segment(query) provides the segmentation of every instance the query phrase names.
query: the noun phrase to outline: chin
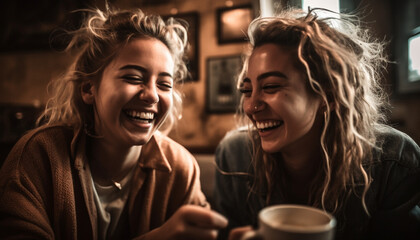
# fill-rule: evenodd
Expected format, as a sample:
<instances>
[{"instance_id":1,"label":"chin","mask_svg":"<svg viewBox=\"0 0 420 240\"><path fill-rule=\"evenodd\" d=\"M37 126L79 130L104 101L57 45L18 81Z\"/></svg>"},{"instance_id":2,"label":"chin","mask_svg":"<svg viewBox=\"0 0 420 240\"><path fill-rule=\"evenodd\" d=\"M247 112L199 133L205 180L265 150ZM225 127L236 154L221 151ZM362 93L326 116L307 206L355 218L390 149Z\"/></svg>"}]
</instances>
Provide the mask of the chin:
<instances>
[{"instance_id":1,"label":"chin","mask_svg":"<svg viewBox=\"0 0 420 240\"><path fill-rule=\"evenodd\" d=\"M133 146L144 145L149 141L152 135L148 136L135 136L131 135L129 139L127 139L129 144Z\"/></svg>"},{"instance_id":2,"label":"chin","mask_svg":"<svg viewBox=\"0 0 420 240\"><path fill-rule=\"evenodd\" d=\"M276 153L281 151L281 147L273 145L274 144L266 143L262 143L262 150L263 148L264 152L269 153L271 154Z\"/></svg>"},{"instance_id":3,"label":"chin","mask_svg":"<svg viewBox=\"0 0 420 240\"><path fill-rule=\"evenodd\" d=\"M150 136L134 140L134 144L132 145L144 145L148 143L153 135L150 135Z\"/></svg>"}]
</instances>

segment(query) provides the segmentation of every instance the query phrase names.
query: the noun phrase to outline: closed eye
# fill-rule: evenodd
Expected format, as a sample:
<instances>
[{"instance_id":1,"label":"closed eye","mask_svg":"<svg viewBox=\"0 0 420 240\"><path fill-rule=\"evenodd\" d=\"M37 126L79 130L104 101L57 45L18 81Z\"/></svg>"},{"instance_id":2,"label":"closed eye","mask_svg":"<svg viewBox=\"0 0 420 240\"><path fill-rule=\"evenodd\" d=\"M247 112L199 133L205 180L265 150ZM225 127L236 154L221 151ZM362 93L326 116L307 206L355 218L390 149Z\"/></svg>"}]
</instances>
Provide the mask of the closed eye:
<instances>
[{"instance_id":1,"label":"closed eye","mask_svg":"<svg viewBox=\"0 0 420 240\"><path fill-rule=\"evenodd\" d=\"M242 93L245 93L252 92L252 89L246 89L242 88L238 90Z\"/></svg>"},{"instance_id":2,"label":"closed eye","mask_svg":"<svg viewBox=\"0 0 420 240\"><path fill-rule=\"evenodd\" d=\"M271 93L273 93L277 91L283 87L282 85L276 84L269 84L271 85L267 85L263 86L263 88L264 92Z\"/></svg>"},{"instance_id":3,"label":"closed eye","mask_svg":"<svg viewBox=\"0 0 420 240\"><path fill-rule=\"evenodd\" d=\"M121 79L123 79L128 82L132 84L139 84L145 81L143 79L141 76L137 75L125 75L121 77L123 78Z\"/></svg>"},{"instance_id":4,"label":"closed eye","mask_svg":"<svg viewBox=\"0 0 420 240\"><path fill-rule=\"evenodd\" d=\"M158 85L159 85L161 89L165 90L169 90L168 91L172 89L173 87L172 83L164 81L163 82L159 82Z\"/></svg>"},{"instance_id":5,"label":"closed eye","mask_svg":"<svg viewBox=\"0 0 420 240\"><path fill-rule=\"evenodd\" d=\"M239 88L239 92L245 96L246 97L247 97L251 96L252 90L253 89L245 88Z\"/></svg>"}]
</instances>

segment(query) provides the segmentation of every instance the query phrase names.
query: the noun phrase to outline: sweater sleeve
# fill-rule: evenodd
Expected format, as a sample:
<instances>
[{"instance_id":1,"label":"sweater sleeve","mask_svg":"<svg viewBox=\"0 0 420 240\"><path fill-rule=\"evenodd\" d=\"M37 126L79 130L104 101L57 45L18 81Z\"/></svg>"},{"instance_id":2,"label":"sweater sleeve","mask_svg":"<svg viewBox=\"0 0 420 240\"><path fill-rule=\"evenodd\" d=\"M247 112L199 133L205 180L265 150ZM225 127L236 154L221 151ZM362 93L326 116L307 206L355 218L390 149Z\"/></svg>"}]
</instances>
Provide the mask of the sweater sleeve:
<instances>
[{"instance_id":1,"label":"sweater sleeve","mask_svg":"<svg viewBox=\"0 0 420 240\"><path fill-rule=\"evenodd\" d=\"M205 207L210 208L210 206L206 199L206 198L201 188L200 173L200 169L196 160L192 155L188 153L188 162L190 162L192 166L192 167L188 168L190 169L189 175L187 179L189 179L188 181L186 194L185 199L185 204L190 204L199 205Z\"/></svg>"},{"instance_id":2,"label":"sweater sleeve","mask_svg":"<svg viewBox=\"0 0 420 240\"><path fill-rule=\"evenodd\" d=\"M51 178L51 171L47 162L43 161L47 156L41 144L29 140L30 136L25 136L13 148L1 169L0 174L0 239L20 238L41 239L54 239L54 234L49 217L50 211L47 207L52 205L52 199L48 198L46 191L52 189L51 182L47 180Z\"/></svg>"}]
</instances>

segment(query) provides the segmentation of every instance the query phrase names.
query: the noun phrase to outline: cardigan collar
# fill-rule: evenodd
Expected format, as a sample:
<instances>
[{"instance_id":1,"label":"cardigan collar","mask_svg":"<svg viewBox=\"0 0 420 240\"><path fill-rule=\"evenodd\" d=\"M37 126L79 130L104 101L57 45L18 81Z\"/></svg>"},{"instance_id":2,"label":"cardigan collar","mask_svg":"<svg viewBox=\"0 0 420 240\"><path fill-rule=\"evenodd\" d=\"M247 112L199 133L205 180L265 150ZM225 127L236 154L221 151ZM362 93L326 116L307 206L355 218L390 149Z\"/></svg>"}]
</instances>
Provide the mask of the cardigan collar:
<instances>
[{"instance_id":1,"label":"cardigan collar","mask_svg":"<svg viewBox=\"0 0 420 240\"><path fill-rule=\"evenodd\" d=\"M162 151L160 144L162 137L164 137L162 133L158 132L156 132L149 141L149 142L142 147L142 151L140 156L139 163L140 167L145 168L150 168L168 172L172 172L172 168L165 155Z\"/></svg>"},{"instance_id":2,"label":"cardigan collar","mask_svg":"<svg viewBox=\"0 0 420 240\"><path fill-rule=\"evenodd\" d=\"M167 172L171 172L172 168L170 164L165 155L162 151L160 144L162 138L165 137L158 130L145 145L143 145L140 157L138 163L140 167L145 168L150 168L159 170ZM77 169L85 168L85 163L84 159L85 154L86 134L82 129L78 129L80 130L75 130L74 134L75 134L71 144L71 150L72 154L75 159L75 165Z\"/></svg>"}]
</instances>

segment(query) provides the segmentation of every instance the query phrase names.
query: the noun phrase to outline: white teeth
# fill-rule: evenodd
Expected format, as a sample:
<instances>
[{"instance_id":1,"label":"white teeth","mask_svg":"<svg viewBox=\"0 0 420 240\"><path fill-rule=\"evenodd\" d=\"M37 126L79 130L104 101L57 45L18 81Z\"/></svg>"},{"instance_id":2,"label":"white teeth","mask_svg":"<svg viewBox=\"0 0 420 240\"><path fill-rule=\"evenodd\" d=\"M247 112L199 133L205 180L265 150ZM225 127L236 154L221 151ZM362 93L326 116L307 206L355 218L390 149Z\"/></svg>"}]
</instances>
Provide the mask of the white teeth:
<instances>
[{"instance_id":1,"label":"white teeth","mask_svg":"<svg viewBox=\"0 0 420 240\"><path fill-rule=\"evenodd\" d=\"M130 117L134 117L143 119L152 120L154 119L154 113L148 112L140 112L133 110L131 110L126 112Z\"/></svg>"},{"instance_id":2,"label":"white teeth","mask_svg":"<svg viewBox=\"0 0 420 240\"><path fill-rule=\"evenodd\" d=\"M259 130L262 130L268 128L280 126L282 123L282 121L270 121L268 122L256 122L256 125Z\"/></svg>"},{"instance_id":3,"label":"white teeth","mask_svg":"<svg viewBox=\"0 0 420 240\"><path fill-rule=\"evenodd\" d=\"M153 113L149 113L141 112L140 114L140 118L147 119L153 119Z\"/></svg>"}]
</instances>

